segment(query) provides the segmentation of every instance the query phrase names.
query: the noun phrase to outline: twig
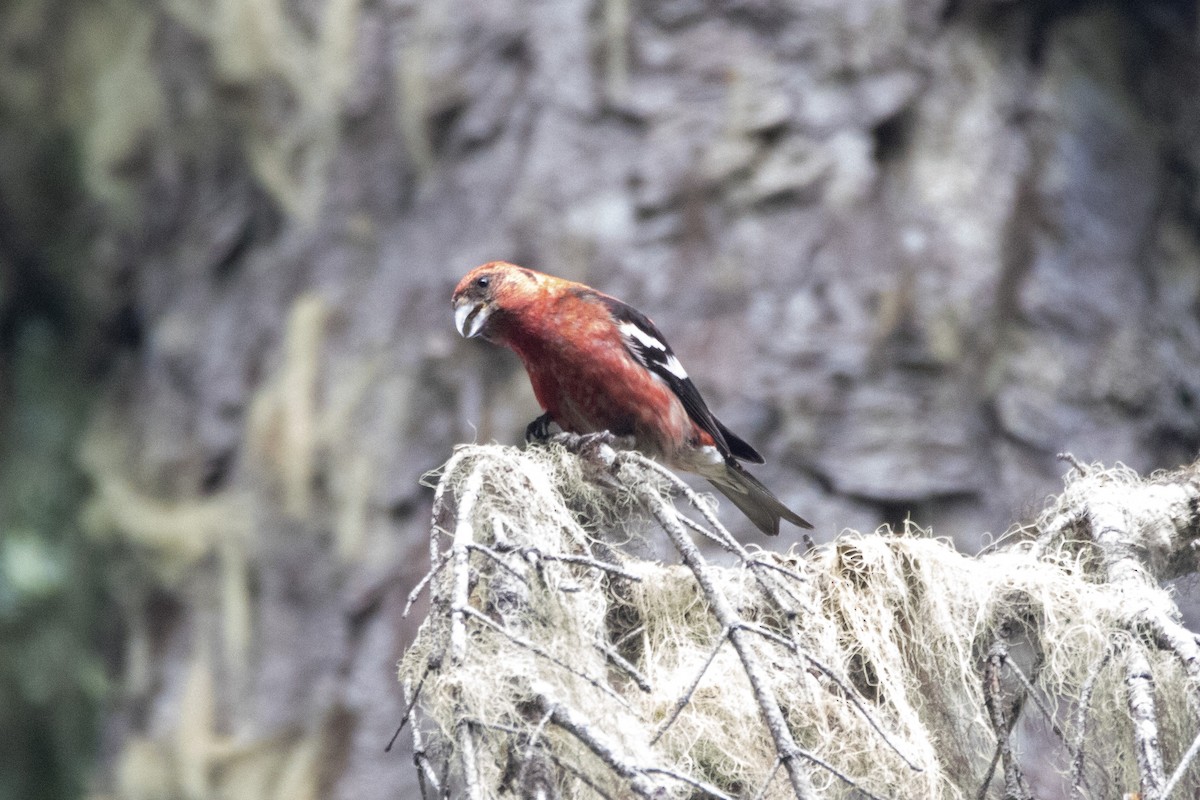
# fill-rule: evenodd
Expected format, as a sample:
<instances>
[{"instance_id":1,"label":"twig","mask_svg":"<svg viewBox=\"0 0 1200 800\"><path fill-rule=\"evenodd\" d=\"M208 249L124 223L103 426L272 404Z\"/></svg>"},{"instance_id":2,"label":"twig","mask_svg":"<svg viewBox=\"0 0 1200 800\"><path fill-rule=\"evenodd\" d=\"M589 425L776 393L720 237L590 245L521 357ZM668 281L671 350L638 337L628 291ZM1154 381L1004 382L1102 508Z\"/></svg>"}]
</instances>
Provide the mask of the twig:
<instances>
[{"instance_id":1,"label":"twig","mask_svg":"<svg viewBox=\"0 0 1200 800\"><path fill-rule=\"evenodd\" d=\"M1142 800L1160 800L1165 779L1162 755L1158 745L1159 735L1156 713L1153 678L1150 665L1142 646L1134 641L1129 647L1126 654L1126 686L1129 711L1133 724L1134 748L1139 771L1140 787Z\"/></svg>"},{"instance_id":2,"label":"twig","mask_svg":"<svg viewBox=\"0 0 1200 800\"><path fill-rule=\"evenodd\" d=\"M630 764L620 757L616 753L609 745L592 732L585 721L576 718L569 708L554 702L544 695L536 695L535 701L540 711L548 716L555 725L573 736L618 775L626 780L631 791L639 797L652 798L657 796L655 783L647 779L642 770Z\"/></svg>"},{"instance_id":3,"label":"twig","mask_svg":"<svg viewBox=\"0 0 1200 800\"><path fill-rule=\"evenodd\" d=\"M621 647L634 637L644 634L645 630L645 625L636 625L636 626L627 631L611 645L615 648L619 648Z\"/></svg>"},{"instance_id":4,"label":"twig","mask_svg":"<svg viewBox=\"0 0 1200 800\"><path fill-rule=\"evenodd\" d=\"M1159 800L1165 779L1154 695L1154 679L1144 648L1135 640L1126 650L1125 675L1127 702L1133 725L1134 750L1139 772L1142 800ZM1086 518L1092 539L1100 549L1104 572L1110 584L1135 592L1154 582L1147 564L1142 562L1139 551L1140 537L1131 534L1132 526L1129 509L1106 498L1096 498L1088 503ZM1139 622L1179 657L1194 686L1200 662L1196 657L1196 642L1187 634L1179 635L1164 611L1141 605L1130 616L1134 630Z\"/></svg>"},{"instance_id":5,"label":"twig","mask_svg":"<svg viewBox=\"0 0 1200 800\"><path fill-rule=\"evenodd\" d=\"M734 553L751 568L751 572L765 593L778 608L784 607L768 582L753 567L757 565L768 567L775 567L777 571L786 571L776 565L769 565L752 555L722 526L715 516L688 485L663 466L637 453L626 454L627 459L641 466L648 468L667 479L672 485L676 487L699 509L706 520L721 536L716 540L725 544L726 549ZM922 769L906 756L866 711L865 707L855 699L854 706L862 713L869 723L881 736L889 747L915 772ZM694 530L701 530L701 527L671 507L672 516L674 520L683 522ZM805 658L811 658L794 638L785 645ZM652 498L658 501L651 506L652 511L662 524L667 527L654 508L666 505L660 498ZM848 695L852 693L849 688L834 678ZM806 603L801 602L801 606L811 611ZM799 574L790 577L804 579ZM663 729L656 735L655 740L661 735ZM789 764L789 777L793 773ZM826 672L833 678L832 671Z\"/></svg>"},{"instance_id":6,"label":"twig","mask_svg":"<svg viewBox=\"0 0 1200 800\"><path fill-rule=\"evenodd\" d=\"M401 616L402 619L407 617L421 592L450 560L451 553L442 553L435 566L426 573L409 594Z\"/></svg>"},{"instance_id":7,"label":"twig","mask_svg":"<svg viewBox=\"0 0 1200 800\"><path fill-rule=\"evenodd\" d=\"M811 783L798 762L799 749L793 738L775 694L744 630L739 629L740 618L724 595L718 588L703 557L680 523L678 513L657 494L643 487L637 490L639 497L668 534L681 558L693 573L718 622L729 631L729 638L739 656L768 729L776 746L777 753L782 756L796 797L801 800L814 796Z\"/></svg>"},{"instance_id":8,"label":"twig","mask_svg":"<svg viewBox=\"0 0 1200 800\"><path fill-rule=\"evenodd\" d=\"M477 543L472 543L467 546L472 550L484 554L494 561L497 565L512 575L523 584L528 585L528 581L525 575L524 575L507 563L502 554L485 545Z\"/></svg>"},{"instance_id":9,"label":"twig","mask_svg":"<svg viewBox=\"0 0 1200 800\"><path fill-rule=\"evenodd\" d=\"M724 628L710 652L705 662L681 697L677 700L667 718L649 742L652 745L656 744L690 701L693 694L717 655L720 649L727 641L730 629Z\"/></svg>"},{"instance_id":10,"label":"twig","mask_svg":"<svg viewBox=\"0 0 1200 800\"><path fill-rule=\"evenodd\" d=\"M477 727L496 731L514 736L520 736L524 735L524 730L515 726L486 720L476 717L463 717L468 721Z\"/></svg>"},{"instance_id":11,"label":"twig","mask_svg":"<svg viewBox=\"0 0 1200 800\"><path fill-rule=\"evenodd\" d=\"M1200 691L1200 648L1197 644L1196 637L1182 625L1165 614L1153 613L1146 609L1142 616L1143 623L1147 625L1154 636L1155 644L1160 648L1174 653L1181 663L1190 680L1191 687L1195 693Z\"/></svg>"},{"instance_id":12,"label":"twig","mask_svg":"<svg viewBox=\"0 0 1200 800\"><path fill-rule=\"evenodd\" d=\"M400 724L384 749L385 753L390 751L418 701L420 694L431 667L427 664L423 673L414 691L413 690L411 699L407 700L406 706L401 718Z\"/></svg>"},{"instance_id":13,"label":"twig","mask_svg":"<svg viewBox=\"0 0 1200 800\"><path fill-rule=\"evenodd\" d=\"M536 552L538 557L544 560L578 564L616 575L624 579L634 582L642 582L641 577L624 569L617 565L587 557L574 555L562 555L548 554L529 548L525 548L526 551Z\"/></svg>"},{"instance_id":14,"label":"twig","mask_svg":"<svg viewBox=\"0 0 1200 800\"><path fill-rule=\"evenodd\" d=\"M904 753L869 711L859 698L858 693L851 688L846 681L837 674L828 666L804 649L797 649L798 655L814 666L840 688L845 698L853 705L891 750L913 771L921 772L925 769L918 765Z\"/></svg>"},{"instance_id":15,"label":"twig","mask_svg":"<svg viewBox=\"0 0 1200 800\"><path fill-rule=\"evenodd\" d=\"M829 668L797 644L794 635L790 638L774 632L756 623L741 622L739 626L746 630L757 634L787 649L800 658L810 662L837 684L847 698L855 707L884 741L905 763L913 771L920 772L924 770L904 754L872 716L861 702L856 693Z\"/></svg>"},{"instance_id":16,"label":"twig","mask_svg":"<svg viewBox=\"0 0 1200 800\"><path fill-rule=\"evenodd\" d=\"M1056 720L1052 711L1046 705L1032 682L1008 655L1004 653L1002 657L1003 665L1007 666L1017 677L1025 688L1026 696L1034 702L1034 704L1046 719L1052 730L1061 740L1074 761L1077 754L1071 742Z\"/></svg>"},{"instance_id":17,"label":"twig","mask_svg":"<svg viewBox=\"0 0 1200 800\"><path fill-rule=\"evenodd\" d=\"M883 800L885 799L871 792L863 787L830 764L814 754L800 748L799 755L821 767L852 788L858 793L864 795L871 800Z\"/></svg>"},{"instance_id":18,"label":"twig","mask_svg":"<svg viewBox=\"0 0 1200 800\"><path fill-rule=\"evenodd\" d=\"M1110 646L1089 672L1081 688L1075 711L1075 723L1074 754L1072 784L1072 797L1083 798L1085 759L1085 748L1088 712L1096 684L1104 667L1112 656L1112 649Z\"/></svg>"},{"instance_id":19,"label":"twig","mask_svg":"<svg viewBox=\"0 0 1200 800\"><path fill-rule=\"evenodd\" d=\"M737 555L749 568L764 592L779 609L786 609L774 589L754 567L759 566L779 572L795 580L806 581L805 576L751 555L723 526L710 508L690 487L671 471L656 462L637 453L624 453L624 458L663 477L687 499L697 509L712 529L707 529L670 507L671 516L674 521L681 522L689 528L719 543L727 550ZM914 771L922 771L920 767L905 755L867 711L851 690L827 669L823 669L844 691L857 709L891 749ZM747 630L773 639L790 650L816 663L794 638L790 640L759 627L741 623ZM652 743L657 741L686 705L699 681L699 677L676 705L667 721L656 734ZM658 497L649 497L643 492L643 502L650 498L650 508L653 514L668 531L674 542L676 538L658 511L667 504ZM799 773L793 766L793 759L786 759L789 775L799 796L801 791L796 787L795 775ZM726 625L730 639L735 635L738 624ZM714 649L705 665L705 670L716 655ZM800 600L801 607L811 612L810 605ZM627 485L637 486L637 481L626 481ZM704 586L700 574L696 573L697 580ZM711 595L706 590L706 595L711 599ZM803 780L807 787L807 778ZM683 537L683 530L678 532ZM809 786L805 791L812 791ZM689 539L688 544L694 548Z\"/></svg>"},{"instance_id":20,"label":"twig","mask_svg":"<svg viewBox=\"0 0 1200 800\"><path fill-rule=\"evenodd\" d=\"M1000 761L1001 755L1001 749L998 743L993 749L992 756L979 788L976 794L976 800L984 800L986 797L994 776L996 767Z\"/></svg>"},{"instance_id":21,"label":"twig","mask_svg":"<svg viewBox=\"0 0 1200 800\"><path fill-rule=\"evenodd\" d=\"M1162 791L1162 800L1168 800L1170 796L1183 777L1192 762L1200 752L1200 734L1198 734L1170 777Z\"/></svg>"},{"instance_id":22,"label":"twig","mask_svg":"<svg viewBox=\"0 0 1200 800\"><path fill-rule=\"evenodd\" d=\"M475 619L490 629L505 636L514 644L528 650L576 676L584 680L614 699L627 709L632 710L628 702L604 682L590 676L567 663L538 645L519 636L493 620L472 606L467 606L464 610L465 615Z\"/></svg>"},{"instance_id":23,"label":"twig","mask_svg":"<svg viewBox=\"0 0 1200 800\"><path fill-rule=\"evenodd\" d=\"M616 650L605 642L596 642L596 647L613 663L631 677L642 692L651 693L652 687L648 679L631 663Z\"/></svg>"},{"instance_id":24,"label":"twig","mask_svg":"<svg viewBox=\"0 0 1200 800\"><path fill-rule=\"evenodd\" d=\"M727 551L734 554L744 563L751 567L751 573L773 602L781 609L785 608L773 590L753 567L759 565L787 573L785 569L776 565L768 565L745 549L720 522L713 512L694 490L665 467L639 453L625 453L626 460L651 470L664 477L699 511L712 528L706 528L688 517L675 511L676 518L687 527L720 545ZM801 600L800 605L810 613L817 613L810 605ZM797 573L791 576L803 581L804 577Z\"/></svg>"},{"instance_id":25,"label":"twig","mask_svg":"<svg viewBox=\"0 0 1200 800\"><path fill-rule=\"evenodd\" d=\"M442 783L438 779L425 753L420 726L414 722L410 727L413 745L413 762L417 770L419 786L423 799L428 797L427 781L432 784L435 792L440 792ZM415 702L415 693L408 677L403 682L403 693L410 708Z\"/></svg>"},{"instance_id":26,"label":"twig","mask_svg":"<svg viewBox=\"0 0 1200 800\"><path fill-rule=\"evenodd\" d=\"M642 467L659 475L680 492L701 515L709 525L711 530L708 535L727 549L737 553L744 558L748 557L746 552L733 536L720 522L712 508L685 482L663 465L636 452L623 453L625 458ZM675 518L681 520L687 520L672 508ZM633 484L630 488L636 488L640 485L635 482L627 482ZM644 486L639 487L644 490Z\"/></svg>"},{"instance_id":27,"label":"twig","mask_svg":"<svg viewBox=\"0 0 1200 800\"><path fill-rule=\"evenodd\" d=\"M1031 796L1011 747L1009 739L1018 714L1005 708L1005 700L1002 694L1000 675L1001 667L1008 654L1002 641L997 641L992 647L985 664L984 675L985 704L989 712L991 722L997 738L997 751L1004 765L1005 779L1005 797L1020 800L1031 800ZM983 788L990 782L991 770Z\"/></svg>"},{"instance_id":28,"label":"twig","mask_svg":"<svg viewBox=\"0 0 1200 800\"><path fill-rule=\"evenodd\" d=\"M483 481L483 470L477 466L470 474L465 482L458 506L458 514L452 547L454 567L453 599L451 607L451 621L450 644L451 656L454 666L460 666L465 659L467 638L466 633L465 616L469 608L470 566L470 549L474 534L471 515Z\"/></svg>"},{"instance_id":29,"label":"twig","mask_svg":"<svg viewBox=\"0 0 1200 800\"><path fill-rule=\"evenodd\" d=\"M679 514L679 519L685 526L728 551L731 549L728 543L710 529L683 514Z\"/></svg>"},{"instance_id":30,"label":"twig","mask_svg":"<svg viewBox=\"0 0 1200 800\"><path fill-rule=\"evenodd\" d=\"M641 772L652 774L659 774L692 786L704 793L704 795L722 800L734 800L731 796L723 792L715 786L672 770L656 767L644 767Z\"/></svg>"},{"instance_id":31,"label":"twig","mask_svg":"<svg viewBox=\"0 0 1200 800\"><path fill-rule=\"evenodd\" d=\"M766 780L754 796L754 800L762 800L766 795L767 791L777 775L780 767L783 763L782 757L777 756L774 764L768 775Z\"/></svg>"},{"instance_id":32,"label":"twig","mask_svg":"<svg viewBox=\"0 0 1200 800\"><path fill-rule=\"evenodd\" d=\"M1072 453L1066 452L1056 454L1056 458L1071 465L1082 476L1088 475L1090 468L1078 460Z\"/></svg>"},{"instance_id":33,"label":"twig","mask_svg":"<svg viewBox=\"0 0 1200 800\"><path fill-rule=\"evenodd\" d=\"M440 542L440 534L443 530L440 525L440 518L444 510L446 488L452 485L448 478L457 469L460 462L466 458L468 450L458 448L442 468L442 477L436 482L431 514L430 553L430 564L436 563L440 558L441 553ZM461 519L461 513L457 516Z\"/></svg>"},{"instance_id":34,"label":"twig","mask_svg":"<svg viewBox=\"0 0 1200 800\"><path fill-rule=\"evenodd\" d=\"M761 553L751 554L748 563L753 566L759 566L776 571L801 583L808 583L810 579L806 575L768 560L772 554L765 552Z\"/></svg>"},{"instance_id":35,"label":"twig","mask_svg":"<svg viewBox=\"0 0 1200 800\"><path fill-rule=\"evenodd\" d=\"M461 759L466 796L472 800L481 800L482 796L478 768L476 748L470 722L460 717L457 728L457 738L461 753Z\"/></svg>"},{"instance_id":36,"label":"twig","mask_svg":"<svg viewBox=\"0 0 1200 800\"><path fill-rule=\"evenodd\" d=\"M525 756L518 773L516 784L520 787L524 787L527 768L534 758L534 751L545 727L550 720L550 714L547 710L542 716L529 738L525 748Z\"/></svg>"},{"instance_id":37,"label":"twig","mask_svg":"<svg viewBox=\"0 0 1200 800\"><path fill-rule=\"evenodd\" d=\"M605 800L614 800L613 796L606 792L588 775L582 770L560 758L559 756L552 752L548 751L547 754L552 761L560 768L568 771L595 793Z\"/></svg>"}]
</instances>

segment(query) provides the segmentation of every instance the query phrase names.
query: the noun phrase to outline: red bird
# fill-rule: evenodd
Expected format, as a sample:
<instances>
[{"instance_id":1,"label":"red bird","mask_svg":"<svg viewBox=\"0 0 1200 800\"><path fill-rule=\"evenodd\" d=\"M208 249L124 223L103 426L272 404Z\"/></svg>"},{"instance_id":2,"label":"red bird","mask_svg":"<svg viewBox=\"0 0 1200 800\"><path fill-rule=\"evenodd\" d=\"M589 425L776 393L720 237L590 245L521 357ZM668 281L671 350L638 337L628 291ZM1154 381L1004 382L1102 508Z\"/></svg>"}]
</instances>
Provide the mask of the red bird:
<instances>
[{"instance_id":1,"label":"red bird","mask_svg":"<svg viewBox=\"0 0 1200 800\"><path fill-rule=\"evenodd\" d=\"M737 462L764 463L758 452L715 418L661 333L649 318L621 301L583 285L504 262L490 262L474 269L461 280L452 296L457 330L466 338L480 337L513 350L524 364L537 399L545 413L527 427L526 438L544 438L551 421L566 431L581 434L607 431L619 437L631 437L637 449L675 468L703 475L767 535L778 535L780 518L807 529L813 526L785 506Z\"/></svg>"}]
</instances>

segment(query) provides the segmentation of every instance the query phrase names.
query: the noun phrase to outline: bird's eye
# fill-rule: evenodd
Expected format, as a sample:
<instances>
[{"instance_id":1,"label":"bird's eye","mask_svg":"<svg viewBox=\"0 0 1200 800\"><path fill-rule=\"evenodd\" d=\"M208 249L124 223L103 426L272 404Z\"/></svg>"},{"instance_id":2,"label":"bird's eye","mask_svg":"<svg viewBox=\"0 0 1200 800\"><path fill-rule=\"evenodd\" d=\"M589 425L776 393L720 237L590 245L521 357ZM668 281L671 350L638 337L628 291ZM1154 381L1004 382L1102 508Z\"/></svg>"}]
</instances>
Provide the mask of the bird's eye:
<instances>
[{"instance_id":1,"label":"bird's eye","mask_svg":"<svg viewBox=\"0 0 1200 800\"><path fill-rule=\"evenodd\" d=\"M480 277L476 279L475 284L476 288L485 289L490 285L490 276L484 276Z\"/></svg>"}]
</instances>

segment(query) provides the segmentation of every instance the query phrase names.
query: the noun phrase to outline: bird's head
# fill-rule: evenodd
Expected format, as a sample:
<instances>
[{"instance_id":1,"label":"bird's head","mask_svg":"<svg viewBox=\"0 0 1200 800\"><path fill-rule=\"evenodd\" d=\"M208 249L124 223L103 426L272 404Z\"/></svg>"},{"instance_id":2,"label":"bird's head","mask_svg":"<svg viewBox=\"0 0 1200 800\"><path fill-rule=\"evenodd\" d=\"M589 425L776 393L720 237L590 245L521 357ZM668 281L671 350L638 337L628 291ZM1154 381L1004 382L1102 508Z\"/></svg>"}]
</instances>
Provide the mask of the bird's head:
<instances>
[{"instance_id":1,"label":"bird's head","mask_svg":"<svg viewBox=\"0 0 1200 800\"><path fill-rule=\"evenodd\" d=\"M470 338L481 336L486 339L494 326L496 312L509 310L523 299L536 294L544 276L539 273L505 262L490 262L474 269L461 279L454 291L452 297L456 328L463 337Z\"/></svg>"}]
</instances>

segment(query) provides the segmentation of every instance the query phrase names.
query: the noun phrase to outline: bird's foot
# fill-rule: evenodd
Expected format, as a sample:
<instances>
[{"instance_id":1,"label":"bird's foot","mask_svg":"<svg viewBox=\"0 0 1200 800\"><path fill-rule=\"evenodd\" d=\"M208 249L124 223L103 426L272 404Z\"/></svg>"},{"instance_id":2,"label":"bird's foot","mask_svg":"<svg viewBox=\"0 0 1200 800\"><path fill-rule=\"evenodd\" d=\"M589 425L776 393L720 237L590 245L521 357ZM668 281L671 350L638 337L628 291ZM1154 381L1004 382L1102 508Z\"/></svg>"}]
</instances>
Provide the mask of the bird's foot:
<instances>
[{"instance_id":1,"label":"bird's foot","mask_svg":"<svg viewBox=\"0 0 1200 800\"><path fill-rule=\"evenodd\" d=\"M525 432L525 439L526 443L531 443L535 442L544 443L550 439L550 433L549 428L553 421L548 413L544 413L527 425Z\"/></svg>"},{"instance_id":2,"label":"bird's foot","mask_svg":"<svg viewBox=\"0 0 1200 800\"><path fill-rule=\"evenodd\" d=\"M585 466L585 473L591 481L609 489L619 489L619 483L611 474L617 462L617 453L623 440L630 437L618 437L606 430L587 434L561 433L554 436L550 440L579 457Z\"/></svg>"},{"instance_id":3,"label":"bird's foot","mask_svg":"<svg viewBox=\"0 0 1200 800\"><path fill-rule=\"evenodd\" d=\"M633 436L618 436L608 431L601 431L585 434L562 433L551 436L551 441L586 459L598 459L610 463L614 460L617 451L635 449L636 441Z\"/></svg>"},{"instance_id":4,"label":"bird's foot","mask_svg":"<svg viewBox=\"0 0 1200 800\"><path fill-rule=\"evenodd\" d=\"M554 434L549 440L575 453L580 453L606 445L615 450L635 450L637 443L635 437L630 435L619 436L606 430L587 434L565 433Z\"/></svg>"}]
</instances>

